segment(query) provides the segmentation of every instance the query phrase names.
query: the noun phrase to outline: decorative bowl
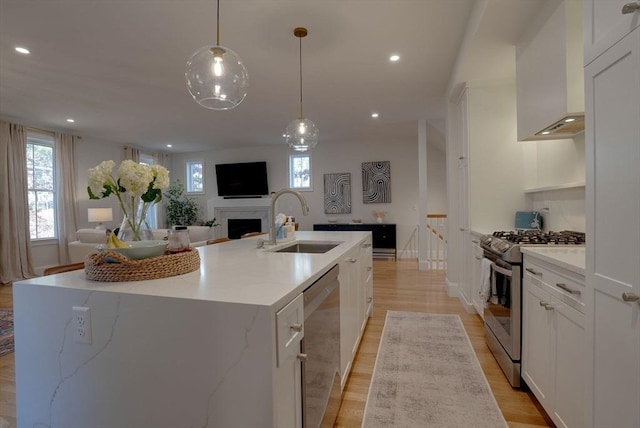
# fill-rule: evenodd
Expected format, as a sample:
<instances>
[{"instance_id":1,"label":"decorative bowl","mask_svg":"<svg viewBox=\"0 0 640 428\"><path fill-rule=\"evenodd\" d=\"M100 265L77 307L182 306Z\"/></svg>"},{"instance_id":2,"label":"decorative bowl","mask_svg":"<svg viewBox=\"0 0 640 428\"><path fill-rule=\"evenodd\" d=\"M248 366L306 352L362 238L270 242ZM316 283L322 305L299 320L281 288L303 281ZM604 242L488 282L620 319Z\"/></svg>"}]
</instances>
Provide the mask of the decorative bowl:
<instances>
[{"instance_id":1,"label":"decorative bowl","mask_svg":"<svg viewBox=\"0 0 640 428\"><path fill-rule=\"evenodd\" d=\"M327 221L332 224L334 224L338 222L338 218L334 217L329 217L331 218L327 218Z\"/></svg>"},{"instance_id":2,"label":"decorative bowl","mask_svg":"<svg viewBox=\"0 0 640 428\"><path fill-rule=\"evenodd\" d=\"M96 248L100 251L111 251L119 253L131 259L136 259L136 260L160 256L164 254L165 249L168 243L166 240L145 240L141 241L125 242L130 247L122 248L106 248L104 244L98 245Z\"/></svg>"}]
</instances>

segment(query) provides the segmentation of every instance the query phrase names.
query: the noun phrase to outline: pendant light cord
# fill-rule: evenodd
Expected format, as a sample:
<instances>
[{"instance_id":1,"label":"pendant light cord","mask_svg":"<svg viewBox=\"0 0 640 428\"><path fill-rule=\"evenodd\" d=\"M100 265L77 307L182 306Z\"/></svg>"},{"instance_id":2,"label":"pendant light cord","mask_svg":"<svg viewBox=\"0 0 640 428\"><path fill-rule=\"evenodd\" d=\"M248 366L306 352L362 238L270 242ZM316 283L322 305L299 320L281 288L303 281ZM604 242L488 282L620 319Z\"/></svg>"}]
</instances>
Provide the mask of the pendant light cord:
<instances>
[{"instance_id":1,"label":"pendant light cord","mask_svg":"<svg viewBox=\"0 0 640 428\"><path fill-rule=\"evenodd\" d=\"M216 38L216 45L219 46L220 46L219 41L220 28L220 24L219 15L220 15L219 10L219 0L217 0L217 23L216 27L217 31Z\"/></svg>"},{"instance_id":2,"label":"pendant light cord","mask_svg":"<svg viewBox=\"0 0 640 428\"><path fill-rule=\"evenodd\" d=\"M302 74L302 37L299 37L299 57L300 79L300 118L302 119L304 118L303 111L303 95Z\"/></svg>"}]
</instances>

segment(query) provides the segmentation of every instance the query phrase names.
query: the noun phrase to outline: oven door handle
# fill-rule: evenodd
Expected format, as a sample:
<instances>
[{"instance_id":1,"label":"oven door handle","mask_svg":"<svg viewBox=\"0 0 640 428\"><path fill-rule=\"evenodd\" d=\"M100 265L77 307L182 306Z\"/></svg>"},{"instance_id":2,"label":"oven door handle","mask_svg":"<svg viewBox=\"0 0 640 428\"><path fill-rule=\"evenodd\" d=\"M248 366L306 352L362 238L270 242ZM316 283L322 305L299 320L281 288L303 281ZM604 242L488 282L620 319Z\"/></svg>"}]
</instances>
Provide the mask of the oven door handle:
<instances>
[{"instance_id":1,"label":"oven door handle","mask_svg":"<svg viewBox=\"0 0 640 428\"><path fill-rule=\"evenodd\" d=\"M492 262L492 269L497 272L501 274L511 278L512 276L512 271L510 270L505 269L499 266L494 262Z\"/></svg>"}]
</instances>

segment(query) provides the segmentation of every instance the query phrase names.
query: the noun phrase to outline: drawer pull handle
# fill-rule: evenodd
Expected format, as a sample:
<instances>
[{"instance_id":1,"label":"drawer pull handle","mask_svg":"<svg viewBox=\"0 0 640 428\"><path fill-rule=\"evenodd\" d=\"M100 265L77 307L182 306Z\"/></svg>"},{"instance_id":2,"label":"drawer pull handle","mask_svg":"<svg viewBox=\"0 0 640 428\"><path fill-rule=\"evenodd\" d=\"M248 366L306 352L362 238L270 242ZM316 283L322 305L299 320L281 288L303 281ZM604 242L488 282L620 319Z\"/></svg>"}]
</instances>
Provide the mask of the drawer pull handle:
<instances>
[{"instance_id":1,"label":"drawer pull handle","mask_svg":"<svg viewBox=\"0 0 640 428\"><path fill-rule=\"evenodd\" d=\"M344 260L351 263L355 263L357 262L357 258L348 258Z\"/></svg>"},{"instance_id":2,"label":"drawer pull handle","mask_svg":"<svg viewBox=\"0 0 640 428\"><path fill-rule=\"evenodd\" d=\"M483 258L484 257L474 256L476 260L482 260Z\"/></svg>"},{"instance_id":3,"label":"drawer pull handle","mask_svg":"<svg viewBox=\"0 0 640 428\"><path fill-rule=\"evenodd\" d=\"M560 288L572 294L576 294L580 295L581 293L581 291L580 290L576 290L569 288L566 284L562 283L556 283L555 285Z\"/></svg>"},{"instance_id":4,"label":"drawer pull handle","mask_svg":"<svg viewBox=\"0 0 640 428\"><path fill-rule=\"evenodd\" d=\"M628 302L636 302L640 301L640 296L637 295L633 293L629 293L625 292L622 295L622 297L623 301Z\"/></svg>"},{"instance_id":5,"label":"drawer pull handle","mask_svg":"<svg viewBox=\"0 0 640 428\"><path fill-rule=\"evenodd\" d=\"M368 248L372 247L372 244L368 243L366 243L362 245L362 248Z\"/></svg>"},{"instance_id":6,"label":"drawer pull handle","mask_svg":"<svg viewBox=\"0 0 640 428\"><path fill-rule=\"evenodd\" d=\"M297 359L304 362L305 361L306 361L308 357L307 354L303 353L301 353L297 355Z\"/></svg>"},{"instance_id":7,"label":"drawer pull handle","mask_svg":"<svg viewBox=\"0 0 640 428\"><path fill-rule=\"evenodd\" d=\"M368 303L371 303L373 299L372 297L368 297L367 300Z\"/></svg>"},{"instance_id":8,"label":"drawer pull handle","mask_svg":"<svg viewBox=\"0 0 640 428\"><path fill-rule=\"evenodd\" d=\"M373 269L373 267L369 266L368 268L367 266L367 271L372 271Z\"/></svg>"},{"instance_id":9,"label":"drawer pull handle","mask_svg":"<svg viewBox=\"0 0 640 428\"><path fill-rule=\"evenodd\" d=\"M475 244L479 244L479 241L477 240L472 240L472 243Z\"/></svg>"},{"instance_id":10,"label":"drawer pull handle","mask_svg":"<svg viewBox=\"0 0 640 428\"><path fill-rule=\"evenodd\" d=\"M302 324L300 323L295 323L289 326L290 330L297 332L301 332L303 328Z\"/></svg>"},{"instance_id":11,"label":"drawer pull handle","mask_svg":"<svg viewBox=\"0 0 640 428\"><path fill-rule=\"evenodd\" d=\"M553 310L554 308L554 306L553 305L546 302L540 301L539 304L540 306L545 308L545 310Z\"/></svg>"},{"instance_id":12,"label":"drawer pull handle","mask_svg":"<svg viewBox=\"0 0 640 428\"><path fill-rule=\"evenodd\" d=\"M542 276L542 272L538 272L531 268L526 268L526 271L534 275Z\"/></svg>"},{"instance_id":13,"label":"drawer pull handle","mask_svg":"<svg viewBox=\"0 0 640 428\"><path fill-rule=\"evenodd\" d=\"M630 14L636 12L634 11L640 10L640 3L628 3L622 6L622 14Z\"/></svg>"}]
</instances>

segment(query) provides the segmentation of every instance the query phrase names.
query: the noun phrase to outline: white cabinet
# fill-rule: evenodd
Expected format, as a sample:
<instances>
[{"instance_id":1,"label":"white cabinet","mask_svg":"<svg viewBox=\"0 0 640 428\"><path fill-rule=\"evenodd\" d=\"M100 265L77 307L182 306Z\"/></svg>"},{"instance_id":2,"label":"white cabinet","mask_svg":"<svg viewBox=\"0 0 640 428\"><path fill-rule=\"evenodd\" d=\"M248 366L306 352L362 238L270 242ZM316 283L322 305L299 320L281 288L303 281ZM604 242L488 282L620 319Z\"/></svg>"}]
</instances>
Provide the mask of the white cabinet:
<instances>
[{"instance_id":1,"label":"white cabinet","mask_svg":"<svg viewBox=\"0 0 640 428\"><path fill-rule=\"evenodd\" d=\"M450 231L449 254L458 254L462 265L457 269L458 297L468 311L474 311L472 273L471 230L497 230L512 229L514 222L514 212L528 205L523 190L522 157L522 145L517 142L516 129L516 102L514 81L497 81L493 82L468 83L451 109L451 125L449 129L450 145L458 151L452 154L458 160L457 168L448 169L448 179L452 184L447 193L457 195L457 199L451 198L451 212L458 215L451 221L455 226Z\"/></svg>"},{"instance_id":2,"label":"white cabinet","mask_svg":"<svg viewBox=\"0 0 640 428\"><path fill-rule=\"evenodd\" d=\"M640 427L640 310L640 305L636 299L640 294L640 215L640 59L640 30L637 26L640 12L635 12L632 21L620 14L620 6L616 0L588 2L594 12L586 15L587 23L592 25L593 46L587 45L587 50L598 56L585 67L586 105L586 124L585 140L587 159L586 201L587 205L586 316L587 363L589 367L586 404L590 410L586 426L600 427L613 424L622 427ZM627 33L631 25L637 28L621 38L617 36Z\"/></svg>"},{"instance_id":3,"label":"white cabinet","mask_svg":"<svg viewBox=\"0 0 640 428\"><path fill-rule=\"evenodd\" d=\"M527 34L519 44L516 51L517 119L518 141L531 140L569 138L583 130L584 95L582 29L582 2L573 0L565 0L560 2L549 2L547 8L543 9L538 19L531 24ZM551 130L547 128L569 115L579 115L578 119L570 123L562 122ZM540 131L549 130L548 135L542 135Z\"/></svg>"},{"instance_id":4,"label":"white cabinet","mask_svg":"<svg viewBox=\"0 0 640 428\"><path fill-rule=\"evenodd\" d=\"M484 308L486 304L485 300L482 296L482 270L483 250L480 245L478 237L472 234L471 243L471 267L472 276L471 274L472 290L472 302L475 309L482 319L484 319Z\"/></svg>"},{"instance_id":5,"label":"white cabinet","mask_svg":"<svg viewBox=\"0 0 640 428\"><path fill-rule=\"evenodd\" d=\"M274 394L276 398L275 413L276 426L297 427L302 427L301 363L298 357L300 353L300 343L304 335L304 325L303 294L299 296L278 312L276 314L277 367L276 369Z\"/></svg>"},{"instance_id":6,"label":"white cabinet","mask_svg":"<svg viewBox=\"0 0 640 428\"><path fill-rule=\"evenodd\" d=\"M623 13L622 10L625 5L629 5L638 4L638 1L628 0L584 0L585 13L584 28L584 63L588 64L613 45L640 25L639 11Z\"/></svg>"},{"instance_id":7,"label":"white cabinet","mask_svg":"<svg viewBox=\"0 0 640 428\"><path fill-rule=\"evenodd\" d=\"M371 238L367 238L361 244L344 255L340 263L339 279L340 283L340 323L341 386L345 385L365 327L373 300L372 277L372 253Z\"/></svg>"},{"instance_id":8,"label":"white cabinet","mask_svg":"<svg viewBox=\"0 0 640 428\"><path fill-rule=\"evenodd\" d=\"M585 319L581 297L584 293L584 279L570 271L535 260L526 254L524 266L525 270L523 285L523 306L522 377L551 418L558 427L583 427L585 408L585 380L586 374L584 332Z\"/></svg>"}]
</instances>

